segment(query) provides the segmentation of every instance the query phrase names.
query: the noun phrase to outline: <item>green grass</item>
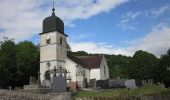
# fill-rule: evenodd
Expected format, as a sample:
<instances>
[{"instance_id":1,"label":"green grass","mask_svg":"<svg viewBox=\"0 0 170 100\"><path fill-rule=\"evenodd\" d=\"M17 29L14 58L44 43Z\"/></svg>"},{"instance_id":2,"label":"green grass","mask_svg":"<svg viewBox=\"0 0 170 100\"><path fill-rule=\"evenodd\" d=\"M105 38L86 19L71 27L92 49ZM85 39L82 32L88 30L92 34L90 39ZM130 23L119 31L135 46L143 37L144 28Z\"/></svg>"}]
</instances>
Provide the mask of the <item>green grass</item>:
<instances>
[{"instance_id":1,"label":"green grass","mask_svg":"<svg viewBox=\"0 0 170 100\"><path fill-rule=\"evenodd\" d=\"M120 96L139 96L147 94L153 94L158 93L167 92L169 91L170 93L170 90L162 87L159 85L146 85L148 86L144 86L133 90L129 90L125 88L121 89L112 89L100 91L95 90L93 91L80 91L74 96L77 97L101 97L99 96L105 97Z\"/></svg>"}]
</instances>

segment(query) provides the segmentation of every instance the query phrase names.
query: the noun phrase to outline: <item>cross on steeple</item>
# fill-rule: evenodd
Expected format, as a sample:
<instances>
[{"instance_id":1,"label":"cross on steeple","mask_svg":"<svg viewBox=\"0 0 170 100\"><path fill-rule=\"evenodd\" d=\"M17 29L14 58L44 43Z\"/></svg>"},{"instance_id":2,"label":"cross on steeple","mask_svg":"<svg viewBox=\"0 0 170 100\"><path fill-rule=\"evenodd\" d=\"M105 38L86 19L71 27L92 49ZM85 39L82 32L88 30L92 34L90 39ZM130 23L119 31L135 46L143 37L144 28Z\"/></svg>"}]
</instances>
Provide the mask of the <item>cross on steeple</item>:
<instances>
[{"instance_id":1,"label":"cross on steeple","mask_svg":"<svg viewBox=\"0 0 170 100\"><path fill-rule=\"evenodd\" d=\"M54 15L55 9L55 2L56 4L55 0L52 1L53 8L52 9Z\"/></svg>"}]
</instances>

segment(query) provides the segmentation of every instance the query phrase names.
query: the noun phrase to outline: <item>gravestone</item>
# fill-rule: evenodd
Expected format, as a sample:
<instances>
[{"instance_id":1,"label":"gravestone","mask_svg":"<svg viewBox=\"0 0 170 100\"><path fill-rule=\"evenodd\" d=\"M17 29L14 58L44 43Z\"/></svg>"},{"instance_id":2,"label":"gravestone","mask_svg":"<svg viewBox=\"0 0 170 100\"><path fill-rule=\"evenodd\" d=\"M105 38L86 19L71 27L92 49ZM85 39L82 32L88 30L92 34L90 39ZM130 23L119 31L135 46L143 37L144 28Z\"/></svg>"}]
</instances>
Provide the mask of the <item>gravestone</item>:
<instances>
[{"instance_id":1,"label":"gravestone","mask_svg":"<svg viewBox=\"0 0 170 100\"><path fill-rule=\"evenodd\" d=\"M126 86L125 85L125 81L127 80L123 79L116 79L112 80L109 80L109 87L112 88L125 88Z\"/></svg>"},{"instance_id":2,"label":"gravestone","mask_svg":"<svg viewBox=\"0 0 170 100\"><path fill-rule=\"evenodd\" d=\"M57 93L62 92L66 92L66 86L67 86L65 77L61 74L55 77L53 77L52 90L52 92Z\"/></svg>"},{"instance_id":3,"label":"gravestone","mask_svg":"<svg viewBox=\"0 0 170 100\"><path fill-rule=\"evenodd\" d=\"M125 83L126 88L133 89L137 88L136 84L134 79L130 79L132 80L126 80Z\"/></svg>"},{"instance_id":4,"label":"gravestone","mask_svg":"<svg viewBox=\"0 0 170 100\"><path fill-rule=\"evenodd\" d=\"M30 76L29 84L31 85L35 85L36 83L36 77Z\"/></svg>"},{"instance_id":5,"label":"gravestone","mask_svg":"<svg viewBox=\"0 0 170 100\"><path fill-rule=\"evenodd\" d=\"M90 84L89 84L91 88L96 88L96 79L90 79Z\"/></svg>"},{"instance_id":6,"label":"gravestone","mask_svg":"<svg viewBox=\"0 0 170 100\"><path fill-rule=\"evenodd\" d=\"M53 73L52 87L52 91L53 93L57 93L66 92L67 88L66 79L66 72L67 74L66 70L61 68L61 67L57 69L56 68L55 66L53 71L50 72Z\"/></svg>"},{"instance_id":7,"label":"gravestone","mask_svg":"<svg viewBox=\"0 0 170 100\"><path fill-rule=\"evenodd\" d=\"M148 79L148 84L153 84L153 79Z\"/></svg>"}]
</instances>

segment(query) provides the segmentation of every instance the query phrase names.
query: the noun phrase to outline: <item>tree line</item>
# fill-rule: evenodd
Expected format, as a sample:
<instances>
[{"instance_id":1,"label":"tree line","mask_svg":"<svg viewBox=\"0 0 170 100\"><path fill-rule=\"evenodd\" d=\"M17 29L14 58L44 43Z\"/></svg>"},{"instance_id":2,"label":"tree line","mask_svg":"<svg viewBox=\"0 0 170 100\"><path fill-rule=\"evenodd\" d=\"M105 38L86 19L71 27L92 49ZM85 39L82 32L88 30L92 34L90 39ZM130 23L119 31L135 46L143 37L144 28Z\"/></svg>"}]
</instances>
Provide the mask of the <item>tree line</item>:
<instances>
[{"instance_id":1,"label":"tree line","mask_svg":"<svg viewBox=\"0 0 170 100\"><path fill-rule=\"evenodd\" d=\"M39 69L39 57L40 53L39 49L39 45L36 45L29 41L26 41L20 42L16 44L13 40L9 39L4 39L4 40L0 42L0 87L2 88L6 88L9 86L13 87L11 88L18 87L23 87L23 85L28 84L29 84L29 77L32 76L38 77L37 76ZM131 79L139 79L141 80L154 79L155 82L159 82L170 83L170 49L169 49L166 54L162 55L159 59L153 54L140 50L135 52L135 54L131 57L120 55L113 55L105 54L106 60L109 67L109 72L111 80L112 79L118 78ZM84 51L73 52L69 51L68 50L68 54L70 54L74 56L83 56L100 55L98 54L90 54Z\"/></svg>"}]
</instances>

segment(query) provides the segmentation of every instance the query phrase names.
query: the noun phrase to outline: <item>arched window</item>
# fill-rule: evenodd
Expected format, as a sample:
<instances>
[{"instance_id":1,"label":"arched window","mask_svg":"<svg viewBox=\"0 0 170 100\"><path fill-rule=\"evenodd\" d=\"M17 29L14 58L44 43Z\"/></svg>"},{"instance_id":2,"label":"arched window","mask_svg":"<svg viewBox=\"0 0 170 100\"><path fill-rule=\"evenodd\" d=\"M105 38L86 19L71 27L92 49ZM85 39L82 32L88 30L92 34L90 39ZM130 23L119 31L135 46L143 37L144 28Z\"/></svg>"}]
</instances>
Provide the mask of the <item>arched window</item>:
<instances>
[{"instance_id":1,"label":"arched window","mask_svg":"<svg viewBox=\"0 0 170 100\"><path fill-rule=\"evenodd\" d=\"M48 71L46 71L45 76L45 80L50 80L50 72Z\"/></svg>"},{"instance_id":2,"label":"arched window","mask_svg":"<svg viewBox=\"0 0 170 100\"><path fill-rule=\"evenodd\" d=\"M60 39L60 45L64 44L63 43L62 44L63 40L61 36Z\"/></svg>"},{"instance_id":3,"label":"arched window","mask_svg":"<svg viewBox=\"0 0 170 100\"><path fill-rule=\"evenodd\" d=\"M46 44L50 44L50 36L47 36L46 40Z\"/></svg>"},{"instance_id":4,"label":"arched window","mask_svg":"<svg viewBox=\"0 0 170 100\"><path fill-rule=\"evenodd\" d=\"M106 67L104 65L104 74L106 77Z\"/></svg>"}]
</instances>

